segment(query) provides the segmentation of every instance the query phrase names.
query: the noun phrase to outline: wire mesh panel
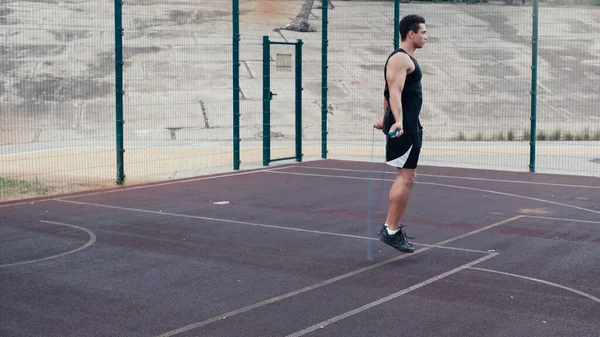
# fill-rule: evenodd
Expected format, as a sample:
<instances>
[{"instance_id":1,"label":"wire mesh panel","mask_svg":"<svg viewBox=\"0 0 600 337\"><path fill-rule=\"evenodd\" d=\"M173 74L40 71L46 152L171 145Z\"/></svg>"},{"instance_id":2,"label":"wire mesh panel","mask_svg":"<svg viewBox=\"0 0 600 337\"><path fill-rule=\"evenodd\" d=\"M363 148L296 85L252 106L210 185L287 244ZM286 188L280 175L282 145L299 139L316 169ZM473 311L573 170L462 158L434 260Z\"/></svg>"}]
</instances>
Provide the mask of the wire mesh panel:
<instances>
[{"instance_id":1,"label":"wire mesh panel","mask_svg":"<svg viewBox=\"0 0 600 337\"><path fill-rule=\"evenodd\" d=\"M108 183L115 178L114 133L114 116L113 1L72 2L40 1L17 1L3 1L0 11L2 42L0 49L0 200L65 192Z\"/></svg>"},{"instance_id":2,"label":"wire mesh panel","mask_svg":"<svg viewBox=\"0 0 600 337\"><path fill-rule=\"evenodd\" d=\"M463 166L526 171L529 163L529 141L532 70L532 10L530 6L489 3L483 3L409 4L405 6L405 13L409 11L422 13L428 21L428 44L422 52L422 65L424 69L424 92L425 100L422 119L425 129L424 162L450 166Z\"/></svg>"},{"instance_id":3,"label":"wire mesh panel","mask_svg":"<svg viewBox=\"0 0 600 337\"><path fill-rule=\"evenodd\" d=\"M129 182L182 177L212 170L230 169L232 160L232 145L231 54L231 1L221 0L206 2L184 1L148 1L135 0L127 1L123 9L124 41L124 111L125 173Z\"/></svg>"},{"instance_id":4,"label":"wire mesh panel","mask_svg":"<svg viewBox=\"0 0 600 337\"><path fill-rule=\"evenodd\" d=\"M536 167L538 172L558 172L570 174L600 175L600 2L586 1L573 2L569 1L551 5L542 3L539 10L538 92L536 143Z\"/></svg>"},{"instance_id":5,"label":"wire mesh panel","mask_svg":"<svg viewBox=\"0 0 600 337\"><path fill-rule=\"evenodd\" d=\"M113 183L122 163L127 182L166 179L238 167L237 153L244 169L262 163L264 131L263 36L274 42L302 42L302 152L305 160L317 158L368 159L372 154L383 160L385 136L371 127L383 115L384 63L395 47L395 1L330 1L326 13L319 0L219 0L207 2L172 0L130 1L123 3L107 0L91 2L5 1L0 11L3 44L0 48L0 199L63 192ZM539 15L531 3L507 0L503 2L450 2L402 1L399 18L412 13L425 17L429 41L415 55L423 71L424 102L421 115L425 138L421 164L519 170L533 168L537 171L600 175L599 50L600 9L596 0L539 4ZM269 52L270 89L272 93L270 117L271 158L294 156L296 141L296 52L291 45L271 45ZM123 57L123 106L118 105L120 74L115 72L119 50ZM115 32L119 14L122 10L123 46L116 43ZM117 159L119 141L124 143L124 163ZM236 16L240 27L239 53L235 40ZM123 138L119 132L120 110L123 114ZM241 116L237 135L237 111ZM327 26L322 24L327 12Z\"/></svg>"},{"instance_id":6,"label":"wire mesh panel","mask_svg":"<svg viewBox=\"0 0 600 337\"><path fill-rule=\"evenodd\" d=\"M496 3L436 3L413 2L401 4L400 19L408 14L419 14L425 18L428 38L425 47L416 51L415 56L423 72L423 107L421 111L421 121L424 127L424 142L421 162L425 164L526 170L528 166L528 138L531 97L531 6L512 6ZM393 2L337 2L331 16L331 58L335 60L329 65L332 73L330 80L332 109L330 118L332 125L330 131L332 155L363 157L370 154L373 140L372 126L383 113L384 65L388 56L393 51L394 23ZM377 159L383 158L385 137L377 130L374 136L374 153ZM334 71L336 63L340 70Z\"/></svg>"},{"instance_id":7,"label":"wire mesh panel","mask_svg":"<svg viewBox=\"0 0 600 337\"><path fill-rule=\"evenodd\" d=\"M385 82L384 75L384 66L387 58L394 50L394 1L334 1L334 8L329 9L328 88L327 124L328 128L328 149L330 158L363 158L370 154L374 129L373 126L384 113L383 107ZM378 156L377 161L383 160L385 137L380 131L375 131L375 151Z\"/></svg>"},{"instance_id":8,"label":"wire mesh panel","mask_svg":"<svg viewBox=\"0 0 600 337\"><path fill-rule=\"evenodd\" d=\"M303 88L302 109L302 139L318 139L320 132L320 89L321 41L319 12L316 8L306 9L306 1L266 0L240 0L241 13L240 18L241 41L240 46L240 82L241 96L240 113L241 156L242 168L262 163L263 115L263 37L267 35L271 42L296 42L302 39L302 84ZM294 46L288 45L271 45L269 66L272 97L270 120L271 158L283 158L294 156L295 146L295 88L296 54ZM318 144L303 143L303 154L307 157L317 155ZM296 24L305 13L307 18L305 26ZM286 62L290 62L289 67L285 66Z\"/></svg>"}]
</instances>

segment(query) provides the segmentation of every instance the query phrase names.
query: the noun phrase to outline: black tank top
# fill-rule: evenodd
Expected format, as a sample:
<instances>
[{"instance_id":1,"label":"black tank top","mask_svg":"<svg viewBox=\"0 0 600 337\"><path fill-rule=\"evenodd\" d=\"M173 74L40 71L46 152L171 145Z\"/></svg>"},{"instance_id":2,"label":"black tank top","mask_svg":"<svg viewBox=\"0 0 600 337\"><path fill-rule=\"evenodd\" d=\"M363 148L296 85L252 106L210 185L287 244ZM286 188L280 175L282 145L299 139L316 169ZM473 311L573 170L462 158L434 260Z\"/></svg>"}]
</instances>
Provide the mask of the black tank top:
<instances>
[{"instance_id":1,"label":"black tank top","mask_svg":"<svg viewBox=\"0 0 600 337\"><path fill-rule=\"evenodd\" d=\"M391 108L389 90L387 80L387 66L390 58L398 52L403 52L409 55L415 66L414 71L407 75L401 97L404 134L418 134L422 129L419 117L422 105L422 88L421 84L422 74L420 67L416 59L414 58L403 49L399 48L390 54L385 64L384 71L385 89L384 96L388 104L388 109L384 121L384 131L387 133L391 125L395 123L395 119L390 109Z\"/></svg>"}]
</instances>

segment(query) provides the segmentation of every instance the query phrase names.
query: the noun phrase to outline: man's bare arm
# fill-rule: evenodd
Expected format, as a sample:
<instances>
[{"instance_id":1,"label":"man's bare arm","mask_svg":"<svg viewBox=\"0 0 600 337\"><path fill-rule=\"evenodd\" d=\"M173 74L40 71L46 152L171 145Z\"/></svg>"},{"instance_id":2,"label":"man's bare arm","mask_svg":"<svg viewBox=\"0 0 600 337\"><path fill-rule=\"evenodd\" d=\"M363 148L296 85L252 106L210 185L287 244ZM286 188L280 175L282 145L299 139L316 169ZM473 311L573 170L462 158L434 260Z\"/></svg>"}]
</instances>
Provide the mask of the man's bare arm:
<instances>
[{"instance_id":1,"label":"man's bare arm","mask_svg":"<svg viewBox=\"0 0 600 337\"><path fill-rule=\"evenodd\" d=\"M406 54L400 53L394 57L390 61L388 65L387 80L389 84L390 102L390 107L396 121L396 123L391 127L390 132L394 131L397 129L402 129L402 123L403 119L401 99L402 93L408 70L408 60L410 60ZM395 136L399 136L404 132L402 130Z\"/></svg>"},{"instance_id":2,"label":"man's bare arm","mask_svg":"<svg viewBox=\"0 0 600 337\"><path fill-rule=\"evenodd\" d=\"M384 96L384 104L383 102L384 107L383 112L384 110L384 115L380 117L380 118L376 124L375 123L375 128L379 130L380 130L383 128L383 124L385 112L388 108L388 103L386 98Z\"/></svg>"}]
</instances>

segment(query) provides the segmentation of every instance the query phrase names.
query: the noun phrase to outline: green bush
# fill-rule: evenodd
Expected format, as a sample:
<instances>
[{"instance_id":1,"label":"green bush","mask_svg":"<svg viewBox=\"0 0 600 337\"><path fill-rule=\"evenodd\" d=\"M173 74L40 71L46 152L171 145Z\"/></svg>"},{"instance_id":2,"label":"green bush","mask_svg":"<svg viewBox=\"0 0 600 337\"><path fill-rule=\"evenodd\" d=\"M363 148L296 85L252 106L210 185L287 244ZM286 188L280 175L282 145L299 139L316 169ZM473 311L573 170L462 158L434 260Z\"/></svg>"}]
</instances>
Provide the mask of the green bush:
<instances>
[{"instance_id":1,"label":"green bush","mask_svg":"<svg viewBox=\"0 0 600 337\"><path fill-rule=\"evenodd\" d=\"M574 138L573 134L569 131L567 132L566 132L564 136L566 141L572 141Z\"/></svg>"},{"instance_id":2,"label":"green bush","mask_svg":"<svg viewBox=\"0 0 600 337\"><path fill-rule=\"evenodd\" d=\"M585 128L584 130L582 139L587 141L592 139L590 134L589 128Z\"/></svg>"},{"instance_id":3,"label":"green bush","mask_svg":"<svg viewBox=\"0 0 600 337\"><path fill-rule=\"evenodd\" d=\"M492 137L493 140L502 141L506 140L505 139L505 137L503 131L499 131L497 134Z\"/></svg>"},{"instance_id":4,"label":"green bush","mask_svg":"<svg viewBox=\"0 0 600 337\"><path fill-rule=\"evenodd\" d=\"M548 139L548 137L545 131L543 130L539 130L536 137L537 140L544 141Z\"/></svg>"}]
</instances>

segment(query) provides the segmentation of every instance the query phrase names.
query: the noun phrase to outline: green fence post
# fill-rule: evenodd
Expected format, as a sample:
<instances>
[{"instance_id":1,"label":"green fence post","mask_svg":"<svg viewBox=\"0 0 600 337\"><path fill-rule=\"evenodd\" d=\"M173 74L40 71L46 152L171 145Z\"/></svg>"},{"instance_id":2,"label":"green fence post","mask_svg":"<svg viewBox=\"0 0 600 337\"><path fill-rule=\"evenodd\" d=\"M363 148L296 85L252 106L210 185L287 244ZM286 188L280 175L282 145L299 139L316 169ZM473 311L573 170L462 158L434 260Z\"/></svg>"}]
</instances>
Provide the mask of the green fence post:
<instances>
[{"instance_id":1,"label":"green fence post","mask_svg":"<svg viewBox=\"0 0 600 337\"><path fill-rule=\"evenodd\" d=\"M295 53L296 57L295 61L296 67L295 71L296 82L295 89L296 99L295 97L296 104L295 113L296 117L296 121L295 125L296 129L296 160L301 163L302 159L302 89L303 91L302 82L302 47L303 43L301 39L298 39L295 48Z\"/></svg>"},{"instance_id":2,"label":"green fence post","mask_svg":"<svg viewBox=\"0 0 600 337\"><path fill-rule=\"evenodd\" d=\"M124 166L124 137L123 126L124 122L123 115L123 98L124 94L123 85L123 41L124 30L122 26L122 12L123 0L115 0L114 2L115 18L115 74L116 96L116 130L117 172L116 183L120 185L124 183L125 179Z\"/></svg>"},{"instance_id":3,"label":"green fence post","mask_svg":"<svg viewBox=\"0 0 600 337\"><path fill-rule=\"evenodd\" d=\"M263 166L268 166L270 162L270 103L271 99L270 82L270 42L268 36L263 36Z\"/></svg>"},{"instance_id":4,"label":"green fence post","mask_svg":"<svg viewBox=\"0 0 600 337\"><path fill-rule=\"evenodd\" d=\"M538 0L533 0L533 24L532 31L533 29L532 38L532 67L531 102L531 115L530 144L530 162L529 167L531 172L535 172L536 150L536 135L537 95L537 72L538 40L538 19L539 7Z\"/></svg>"},{"instance_id":5,"label":"green fence post","mask_svg":"<svg viewBox=\"0 0 600 337\"><path fill-rule=\"evenodd\" d=\"M400 34L399 30L400 20L400 0L395 0L394 3L394 49L398 49L399 48L400 40Z\"/></svg>"},{"instance_id":6,"label":"green fence post","mask_svg":"<svg viewBox=\"0 0 600 337\"><path fill-rule=\"evenodd\" d=\"M327 126L328 104L327 95L328 97L328 73L327 75L328 64L328 0L322 0L322 113L322 157L323 159L327 158Z\"/></svg>"},{"instance_id":7,"label":"green fence post","mask_svg":"<svg viewBox=\"0 0 600 337\"><path fill-rule=\"evenodd\" d=\"M233 40L233 44L232 48L233 52L233 117L233 166L234 170L239 170L240 166L240 79L239 70L240 64L239 60L240 58L239 54L240 30L239 25L240 21L239 16L239 0L232 0L232 10Z\"/></svg>"}]
</instances>

